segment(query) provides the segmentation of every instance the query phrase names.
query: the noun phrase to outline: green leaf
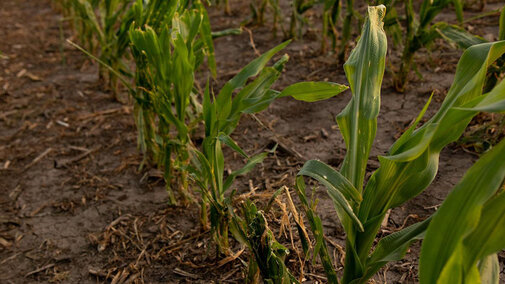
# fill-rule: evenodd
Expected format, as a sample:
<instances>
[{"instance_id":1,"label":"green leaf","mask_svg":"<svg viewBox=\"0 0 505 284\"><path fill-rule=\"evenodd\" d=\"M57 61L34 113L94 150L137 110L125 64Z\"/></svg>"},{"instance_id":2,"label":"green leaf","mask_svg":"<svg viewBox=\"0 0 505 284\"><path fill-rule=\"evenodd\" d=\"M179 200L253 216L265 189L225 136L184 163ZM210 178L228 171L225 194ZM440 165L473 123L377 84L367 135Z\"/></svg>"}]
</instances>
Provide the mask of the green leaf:
<instances>
[{"instance_id":1,"label":"green leaf","mask_svg":"<svg viewBox=\"0 0 505 284\"><path fill-rule=\"evenodd\" d=\"M371 254L366 263L366 272L363 278L365 280L371 277L383 266L389 262L401 260L407 251L411 243L417 240L423 239L426 230L432 218L428 218L428 219L410 226L400 231L391 234L381 239L375 248L374 252Z\"/></svg>"},{"instance_id":2,"label":"green leaf","mask_svg":"<svg viewBox=\"0 0 505 284\"><path fill-rule=\"evenodd\" d=\"M269 92L272 85L280 77L280 72L274 68L270 67L265 67L257 78L242 89L232 100L232 105L230 113L226 119L226 124L230 121L238 122L241 114L245 112L253 113L249 110L263 105L265 107L273 101L279 95Z\"/></svg>"},{"instance_id":3,"label":"green leaf","mask_svg":"<svg viewBox=\"0 0 505 284\"><path fill-rule=\"evenodd\" d=\"M464 270L459 268L465 262L465 251L462 247L463 238L470 233L478 226L483 206L495 194L502 184L505 177L505 139L480 158L466 173L461 181L457 184L436 213L428 228L422 247L420 261L420 283L435 283L442 276L446 279L458 279L457 273ZM478 236L486 238L492 237L504 239L503 235L481 235L477 232ZM472 243L470 247L476 246L480 248L479 243ZM485 226L493 225L486 220ZM505 208L505 203L501 201L501 206ZM504 226L499 229L505 233ZM497 247L491 246L493 250ZM456 253L460 255L453 256Z\"/></svg>"},{"instance_id":4,"label":"green leaf","mask_svg":"<svg viewBox=\"0 0 505 284\"><path fill-rule=\"evenodd\" d=\"M296 83L286 88L281 92L280 97L290 96L297 100L309 102L313 102L327 99L332 97L348 89L347 86L329 82L299 82L301 83Z\"/></svg>"},{"instance_id":5,"label":"green leaf","mask_svg":"<svg viewBox=\"0 0 505 284\"><path fill-rule=\"evenodd\" d=\"M337 191L341 193L345 198L351 202L359 203L362 199L361 194L354 187L350 181L346 179L343 175L326 164L320 161L316 160L307 161L297 175L303 175L311 177L321 182L332 191Z\"/></svg>"},{"instance_id":6,"label":"green leaf","mask_svg":"<svg viewBox=\"0 0 505 284\"><path fill-rule=\"evenodd\" d=\"M463 110L481 112L505 112L505 80L500 81L493 89L474 106L470 107L464 107L456 108Z\"/></svg>"},{"instance_id":7,"label":"green leaf","mask_svg":"<svg viewBox=\"0 0 505 284\"><path fill-rule=\"evenodd\" d=\"M353 96L350 102L346 107L336 118L347 147L347 152L340 172L354 185L357 190L361 192L369 154L376 133L377 121L380 105L380 91L385 68L387 41L383 28L383 18L385 14L385 6L368 7L368 16L362 30L362 34L356 47L352 52L344 67Z\"/></svg>"},{"instance_id":8,"label":"green leaf","mask_svg":"<svg viewBox=\"0 0 505 284\"><path fill-rule=\"evenodd\" d=\"M322 162L315 160L310 160L304 164L303 168L299 171L298 176L303 175L311 177L319 181L324 184L330 197L331 197L338 213L345 212L346 216L351 219L356 226L362 231L363 230L363 226L353 210L352 204L358 203L361 199L361 195L347 179L341 174ZM343 223L347 232L352 230L347 223Z\"/></svg>"},{"instance_id":9,"label":"green leaf","mask_svg":"<svg viewBox=\"0 0 505 284\"><path fill-rule=\"evenodd\" d=\"M420 122L424 116L431 102L434 93L433 92L429 99L423 108L418 115L414 122L394 144L391 148L389 152L390 156L389 157L390 160L405 161L409 161L412 155L406 155L400 152L400 148L404 148L412 134L416 129ZM414 150L410 149L404 152L408 152L412 153ZM411 148L417 148L416 143L413 143L414 146ZM403 158L397 158L407 156L407 159ZM421 143L423 141L421 137ZM395 154L400 153L402 154ZM418 155L413 155L416 156Z\"/></svg>"},{"instance_id":10,"label":"green leaf","mask_svg":"<svg viewBox=\"0 0 505 284\"><path fill-rule=\"evenodd\" d=\"M440 34L443 38L458 45L460 48L465 49L469 48L471 46L479 44L489 42L484 39L478 36L473 35L469 33L461 27L441 22L442 23L437 23L434 27Z\"/></svg>"},{"instance_id":11,"label":"green leaf","mask_svg":"<svg viewBox=\"0 0 505 284\"><path fill-rule=\"evenodd\" d=\"M210 95L211 96L209 88L209 82L207 79L204 95L202 107L203 109L203 117L205 124L205 136L208 137L214 135L215 132L217 132L215 123L217 119L216 109L215 104L214 105L211 101Z\"/></svg>"},{"instance_id":12,"label":"green leaf","mask_svg":"<svg viewBox=\"0 0 505 284\"><path fill-rule=\"evenodd\" d=\"M457 18L459 23L462 24L464 19L463 18L463 0L453 0L453 2L455 9Z\"/></svg>"},{"instance_id":13,"label":"green leaf","mask_svg":"<svg viewBox=\"0 0 505 284\"><path fill-rule=\"evenodd\" d=\"M467 269L475 265L480 260L505 248L505 218L502 217L505 216L505 193L501 192L498 196L494 197L484 205L478 224L471 234L466 237L465 238L463 243L466 251L466 256L463 263Z\"/></svg>"},{"instance_id":14,"label":"green leaf","mask_svg":"<svg viewBox=\"0 0 505 284\"><path fill-rule=\"evenodd\" d=\"M224 143L242 156L247 159L249 158L247 154L242 150L230 136L223 133L221 133L218 135L218 139L222 142Z\"/></svg>"},{"instance_id":15,"label":"green leaf","mask_svg":"<svg viewBox=\"0 0 505 284\"><path fill-rule=\"evenodd\" d=\"M226 179L223 186L223 193L230 187L234 180L237 176L245 174L249 172L259 163L263 162L264 159L268 156L269 152L264 152L250 158L247 162L242 168L231 173Z\"/></svg>"},{"instance_id":16,"label":"green leaf","mask_svg":"<svg viewBox=\"0 0 505 284\"><path fill-rule=\"evenodd\" d=\"M200 30L200 34L206 47L207 51L208 62L209 68L213 77L217 77L216 68L216 62L214 53L213 34L211 30L210 21L207 11L204 6L204 5L197 1L197 5L199 10L203 16L203 19Z\"/></svg>"},{"instance_id":17,"label":"green leaf","mask_svg":"<svg viewBox=\"0 0 505 284\"><path fill-rule=\"evenodd\" d=\"M215 141L214 150L214 157L212 157L213 171L215 176L215 180L217 185L218 194L220 194L225 191L224 188L223 184L224 166L224 154L223 154L221 145L220 141L216 139Z\"/></svg>"},{"instance_id":18,"label":"green leaf","mask_svg":"<svg viewBox=\"0 0 505 284\"><path fill-rule=\"evenodd\" d=\"M287 41L273 48L251 62L247 65L236 75L229 81L224 85L217 97L217 104L220 111L218 115L218 119L225 119L229 114L231 110L232 102L232 92L236 89L243 87L249 78L258 75L272 57L281 50L285 48L291 41Z\"/></svg>"}]
</instances>

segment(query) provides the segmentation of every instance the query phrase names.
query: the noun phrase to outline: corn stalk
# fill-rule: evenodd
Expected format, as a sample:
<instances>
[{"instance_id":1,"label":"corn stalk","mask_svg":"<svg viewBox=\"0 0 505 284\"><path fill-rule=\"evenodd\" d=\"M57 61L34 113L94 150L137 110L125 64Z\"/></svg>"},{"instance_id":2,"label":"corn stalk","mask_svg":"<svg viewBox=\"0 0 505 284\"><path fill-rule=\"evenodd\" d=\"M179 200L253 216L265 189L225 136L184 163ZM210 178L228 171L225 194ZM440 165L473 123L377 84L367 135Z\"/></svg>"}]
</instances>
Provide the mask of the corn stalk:
<instances>
[{"instance_id":1,"label":"corn stalk","mask_svg":"<svg viewBox=\"0 0 505 284\"><path fill-rule=\"evenodd\" d=\"M416 52L423 47L429 46L434 40L440 36L436 28L436 24L432 25L433 20L441 11L452 3L455 7L455 9L459 22L462 23L463 19L463 8L461 0L423 0L418 15L415 13L412 0L405 0L406 34L403 38L403 48L399 72L398 71L394 80L395 87L398 91L403 92L407 83L409 74L413 66L413 60Z\"/></svg>"},{"instance_id":2,"label":"corn stalk","mask_svg":"<svg viewBox=\"0 0 505 284\"><path fill-rule=\"evenodd\" d=\"M137 68L136 75L136 91L132 93L136 101L135 108L136 119L139 132L139 143L143 151L154 159L160 167L164 168L164 174L171 203L177 202L174 192L178 192L182 195L184 204L192 201L192 196L189 189L187 168L190 160L189 149L191 142L190 133L200 120L201 112L195 96L194 86L194 74L207 55L211 71L215 74L215 64L213 56L213 47L208 18L204 7L197 0L192 8L186 8L181 1L152 1L146 6L139 0L134 4L135 25L131 27L129 33L132 44L132 53L135 59ZM172 184L178 184L178 190L171 189Z\"/></svg>"},{"instance_id":3,"label":"corn stalk","mask_svg":"<svg viewBox=\"0 0 505 284\"><path fill-rule=\"evenodd\" d=\"M286 47L289 42L285 42L268 51L244 67L238 74L225 84L216 97L211 93L207 84L203 104L203 117L205 125L205 136L200 150L196 147L191 148L192 158L191 177L198 186L202 197L202 223L206 223L207 209L209 210L210 222L214 237L220 251L225 254L229 254L229 225L231 218L229 208L231 204L232 197L227 195L236 177L252 170L256 164L261 163L269 153L264 152L251 157L246 154L230 136L235 129L242 115L260 112L269 106L275 99L290 96L298 100L310 102L326 99L336 95L348 88L342 85L324 82L302 82L286 87L281 93L270 88L279 77L288 59L287 55L282 56L272 67L266 67L266 65L274 55ZM225 144L241 155L247 162L242 168L234 171L225 178L225 162L222 148ZM256 77L252 82L246 84L251 77ZM239 90L234 97L232 93Z\"/></svg>"},{"instance_id":4,"label":"corn stalk","mask_svg":"<svg viewBox=\"0 0 505 284\"><path fill-rule=\"evenodd\" d=\"M412 126L392 145L387 155L379 157L380 167L376 170L363 188L369 152L374 139L377 125L376 118L379 112L380 88L385 65L386 43L382 20L385 12L385 6L369 7L368 14L359 42L344 66L353 94L351 101L337 118L338 123L347 147L347 153L339 172L322 162L314 160L308 161L300 171L298 175L312 177L326 186L329 195L333 200L337 214L346 232L346 258L342 283L364 283L388 262L401 259L412 241L422 238L431 218L382 239L372 251L372 247L384 218L389 209L399 206L418 195L431 184L437 174L440 151L447 145L457 140L473 117L480 111L500 112L505 110L505 81L500 82L491 92L484 94L482 90L485 82L487 68L505 52L505 41L476 45L466 50L458 65L454 82L438 112L421 127L417 127L428 107L429 100ZM338 283L324 243L322 228L313 208L302 200L317 242L317 252L322 260L329 279L333 279L331 283ZM297 184L299 195L305 195L303 181L300 177Z\"/></svg>"}]
</instances>

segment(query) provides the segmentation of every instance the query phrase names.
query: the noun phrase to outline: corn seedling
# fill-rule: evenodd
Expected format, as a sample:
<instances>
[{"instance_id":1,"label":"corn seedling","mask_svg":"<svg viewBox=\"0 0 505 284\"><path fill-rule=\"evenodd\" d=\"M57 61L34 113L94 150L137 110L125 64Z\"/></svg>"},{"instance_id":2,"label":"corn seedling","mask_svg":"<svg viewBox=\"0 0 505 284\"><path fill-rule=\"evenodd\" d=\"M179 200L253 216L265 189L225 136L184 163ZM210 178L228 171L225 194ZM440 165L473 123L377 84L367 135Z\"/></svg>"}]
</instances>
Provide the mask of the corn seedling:
<instances>
[{"instance_id":1,"label":"corn seedling","mask_svg":"<svg viewBox=\"0 0 505 284\"><path fill-rule=\"evenodd\" d=\"M394 79L395 88L399 91L403 92L408 79L408 76L413 66L413 60L416 52L423 47L428 47L436 38L440 36L437 28L437 24L433 24L434 18L445 8L450 4L454 4L457 16L459 21L463 22L463 8L461 0L423 0L418 15L414 12L413 0L407 0L404 4L406 23L406 33L403 37L403 47L400 68ZM398 20L391 23L391 27L400 24ZM398 28L394 32L398 34ZM387 2L394 5L394 2ZM394 36L395 39L400 36ZM395 14L397 10L393 10Z\"/></svg>"},{"instance_id":2,"label":"corn seedling","mask_svg":"<svg viewBox=\"0 0 505 284\"><path fill-rule=\"evenodd\" d=\"M457 140L473 117L480 112L505 112L505 81L501 81L489 92L483 94L487 68L505 53L505 41L476 45L467 49L459 61L454 81L438 112L422 126L417 127L429 105L429 100L414 123L391 147L386 155L379 157L380 166L364 185L367 162L376 131L380 102L380 89L384 71L387 44L382 22L385 12L385 6L369 7L361 38L344 66L353 94L351 101L336 118L347 147L347 153L339 171L317 160L308 161L299 172L297 182L298 193L316 239L315 254L319 255L330 283L338 283L338 278L324 241L321 222L315 211L315 204L307 202L303 176L313 177L324 185L335 206L339 218L346 233L346 256L342 283L365 283L386 263L401 259L412 242L423 237L431 218L406 228L380 240L372 251L372 247L387 211L404 203L418 195L430 185L436 176L440 152L446 145ZM488 187L493 187L503 181L503 157L500 166ZM488 173L478 164L479 171L485 178L476 178L480 183L490 181ZM465 207L474 218L478 218L477 206ZM497 149L492 159L497 162L504 152ZM425 264L438 258L435 253L424 259ZM480 187L470 182L468 186L479 192ZM445 223L446 229L451 231L452 223ZM437 283L429 280L423 283ZM461 283L457 282L437 282L442 283ZM475 175L470 170L468 175Z\"/></svg>"},{"instance_id":3,"label":"corn seedling","mask_svg":"<svg viewBox=\"0 0 505 284\"><path fill-rule=\"evenodd\" d=\"M280 7L279 0L253 0L250 4L250 9L252 14L249 19L243 23L251 22L258 25L265 25L265 13L269 7L271 9L273 14L272 23L272 31L275 38L277 35L277 27L280 26L282 32L284 37L288 37L287 33L284 28L284 17L282 11Z\"/></svg>"},{"instance_id":4,"label":"corn seedling","mask_svg":"<svg viewBox=\"0 0 505 284\"><path fill-rule=\"evenodd\" d=\"M231 230L234 236L238 241L246 246L253 253L250 257L248 265L249 269L246 283L259 283L258 274L260 274L264 283L281 284L288 284L299 283L297 279L288 271L284 262L286 257L289 253L288 249L276 241L275 237L269 228L265 217L263 211L258 210L254 204L250 201L246 200L243 206L243 219L234 214L231 226Z\"/></svg>"},{"instance_id":5,"label":"corn seedling","mask_svg":"<svg viewBox=\"0 0 505 284\"><path fill-rule=\"evenodd\" d=\"M348 42L350 39L352 31L352 22L353 18L357 17L357 14L354 8L354 0L346 0L346 11L343 23L339 54L338 53L338 58L340 62L344 62L346 53L347 45L348 47Z\"/></svg>"},{"instance_id":6,"label":"corn seedling","mask_svg":"<svg viewBox=\"0 0 505 284\"><path fill-rule=\"evenodd\" d=\"M436 25L438 31L447 41L455 43L459 48L466 49L471 46L488 42L488 41L478 36L472 35L462 28L457 26L444 23L440 23ZM486 82L484 90L485 92L489 92L497 83L505 73L505 55L501 57L493 64L489 68ZM501 10L499 21L499 27L498 40L505 40L505 6Z\"/></svg>"},{"instance_id":7,"label":"corn seedling","mask_svg":"<svg viewBox=\"0 0 505 284\"><path fill-rule=\"evenodd\" d=\"M136 88L132 95L135 99L134 109L139 135L139 144L146 156L151 156L158 165L164 168L164 175L171 202L176 204L176 199L171 186L175 181L172 177L177 177L179 192L183 197L185 204L191 200L191 195L188 190L188 176L186 169L189 163L189 153L188 146L191 142L190 133L201 119L201 107L196 97L197 93L194 89L194 75L206 56L211 73L215 74L215 64L213 54L213 46L208 17L205 9L199 1L194 2L192 8L186 8L183 1L152 1L146 6L139 0L133 6L135 24L130 27L129 35L132 45L132 53L137 66L135 81Z\"/></svg>"},{"instance_id":8,"label":"corn seedling","mask_svg":"<svg viewBox=\"0 0 505 284\"><path fill-rule=\"evenodd\" d=\"M223 5L225 13L228 15L231 15L231 10L229 0L213 0L211 1L214 5L218 6Z\"/></svg>"},{"instance_id":9,"label":"corn seedling","mask_svg":"<svg viewBox=\"0 0 505 284\"><path fill-rule=\"evenodd\" d=\"M292 0L292 8L290 24L289 33L289 38L300 38L302 34L302 27L307 21L303 16L304 13L320 2L321 1L315 0Z\"/></svg>"},{"instance_id":10,"label":"corn seedling","mask_svg":"<svg viewBox=\"0 0 505 284\"><path fill-rule=\"evenodd\" d=\"M270 67L265 67L269 60L290 42L286 42L268 51L247 65L238 74L225 84L214 100L207 85L203 103L203 117L205 125L205 136L200 149L192 148L192 178L200 190L202 197L202 224L207 224L207 206L209 206L210 225L216 242L220 251L225 254L229 253L229 243L228 239L229 231L231 196L226 195L236 177L244 174L253 169L255 165L262 162L269 152L264 152L250 157L229 137L236 127L242 114L254 114L267 108L273 100L282 97L290 96L298 100L311 102L329 98L348 88L338 84L323 82L304 82L291 85L280 92L270 89L272 85L279 77L289 56L285 55ZM225 178L225 164L222 145L227 145L247 160L243 168L234 171ZM257 76L253 81L246 85L247 79ZM234 90L239 90L237 94L233 96Z\"/></svg>"},{"instance_id":11,"label":"corn seedling","mask_svg":"<svg viewBox=\"0 0 505 284\"><path fill-rule=\"evenodd\" d=\"M131 76L131 72L128 67L127 63L124 61L127 54L129 44L128 33L129 27L133 21L131 8L132 0L106 0L102 1L92 0L65 0L63 6L66 7L71 7L71 16L74 20L74 26L77 30L81 44L91 53L96 55L101 61L123 75ZM105 81L118 100L118 78L115 73L104 67L104 65L99 65L99 77Z\"/></svg>"},{"instance_id":12,"label":"corn seedling","mask_svg":"<svg viewBox=\"0 0 505 284\"><path fill-rule=\"evenodd\" d=\"M338 36L337 27L341 11L341 4L340 0L324 0L323 20L322 41L321 45L321 49L324 54L327 50L327 38L330 37L331 43L331 49L336 51L337 47L337 42Z\"/></svg>"},{"instance_id":13,"label":"corn seedling","mask_svg":"<svg viewBox=\"0 0 505 284\"><path fill-rule=\"evenodd\" d=\"M470 146L477 152L481 153L486 151L490 148L497 144L505 132L503 130L505 126L505 116L502 114L494 114L489 121L484 121L472 127L470 133L467 133L458 141L466 147ZM444 23L438 23L437 30L447 41L455 43L459 48L466 49L472 46L489 42L478 36L472 35L461 27ZM488 68L486 80L484 87L484 93L488 92L492 90L505 74L505 55L502 55L492 64ZM501 9L499 21L499 27L498 40L505 40L505 7Z\"/></svg>"}]
</instances>

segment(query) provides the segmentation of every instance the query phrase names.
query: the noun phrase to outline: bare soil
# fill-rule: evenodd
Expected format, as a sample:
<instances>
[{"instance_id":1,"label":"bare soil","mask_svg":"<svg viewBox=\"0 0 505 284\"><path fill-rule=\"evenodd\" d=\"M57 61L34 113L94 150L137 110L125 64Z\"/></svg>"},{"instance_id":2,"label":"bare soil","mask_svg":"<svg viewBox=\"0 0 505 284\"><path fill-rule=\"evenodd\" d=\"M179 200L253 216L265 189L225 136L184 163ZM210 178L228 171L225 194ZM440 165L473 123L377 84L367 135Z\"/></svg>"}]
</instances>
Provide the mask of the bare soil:
<instances>
[{"instance_id":1,"label":"bare soil","mask_svg":"<svg viewBox=\"0 0 505 284\"><path fill-rule=\"evenodd\" d=\"M136 132L130 106L117 103L98 79L97 66L78 51L64 44L64 38L72 38L73 32L49 0L25 1L3 0L0 9L0 213L0 283L64 282L69 283L111 282L182 283L243 283L247 253L238 254L235 259L217 256L208 231L200 229L197 205L170 208L159 170L149 167L138 169L143 159L136 146ZM235 185L239 193L248 193L261 204L281 185L291 186L298 168L308 159L319 159L338 168L345 153L345 146L336 126L335 117L346 105L351 95L349 91L327 101L310 104L283 98L255 118L244 116L234 137L247 152L254 153L278 143L279 150L250 174L237 180ZM369 165L370 172L377 168L377 155L384 154L395 139L412 121L434 91L435 99L427 114L427 118L436 111L450 86L460 52L439 41L430 51L422 50L417 56L421 78L413 76L408 90L403 94L393 91L391 71L386 74L382 91L382 105L377 135ZM464 151L456 144L442 151L439 175L425 192L406 204L393 210L381 234L387 234L425 218L436 210L452 187L476 159L476 155ZM324 80L346 83L342 65L337 63L334 55L321 54L317 27L307 27L304 38L291 44L285 51L292 57L276 87L280 88L296 82L311 80ZM250 31L238 36L220 38L215 41L218 77L214 84L216 89L257 55L282 42L282 35L273 38L269 24L262 26L250 26ZM404 260L389 265L374 278L375 283L416 283L419 245L415 243ZM328 197L321 188L316 195L320 200L319 211L336 258L342 258L338 247L344 245L345 236ZM228 16L216 7L209 10L214 30L236 27L249 15L247 4L232 0L232 15ZM289 233L280 231L282 211L278 206L268 215L270 225L278 239L292 251L287 264L299 276L300 265L295 252L299 250L295 231L293 249ZM487 17L471 23L480 34L496 35L497 17ZM321 266L305 263L304 277L308 283L325 282ZM388 68L396 68L400 51L390 45ZM242 162L229 150L226 157L231 167L238 167ZM318 13L308 14L314 22L320 22ZM454 21L451 11L440 16Z\"/></svg>"}]
</instances>

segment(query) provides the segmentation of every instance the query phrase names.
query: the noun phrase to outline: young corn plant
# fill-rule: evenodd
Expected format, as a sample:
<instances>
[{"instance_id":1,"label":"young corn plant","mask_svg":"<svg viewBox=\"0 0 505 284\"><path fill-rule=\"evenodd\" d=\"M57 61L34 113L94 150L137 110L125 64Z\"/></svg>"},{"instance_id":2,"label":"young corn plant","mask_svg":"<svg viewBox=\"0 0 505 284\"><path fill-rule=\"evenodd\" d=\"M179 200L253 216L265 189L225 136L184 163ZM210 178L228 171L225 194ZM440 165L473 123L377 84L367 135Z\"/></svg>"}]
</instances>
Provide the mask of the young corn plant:
<instances>
[{"instance_id":1,"label":"young corn plant","mask_svg":"<svg viewBox=\"0 0 505 284\"><path fill-rule=\"evenodd\" d=\"M246 200L243 206L243 219L234 214L231 226L231 230L234 236L238 241L246 246L251 252L248 265L249 270L246 279L246 283L259 283L259 274L265 283L280 284L291 284L300 282L289 272L284 262L286 257L289 253L289 249L277 242L272 232L268 227L267 221L262 211L258 209L251 201Z\"/></svg>"},{"instance_id":2,"label":"young corn plant","mask_svg":"<svg viewBox=\"0 0 505 284\"><path fill-rule=\"evenodd\" d=\"M466 49L474 45L489 42L481 37L477 36L471 34L461 27L444 23L438 23L436 27L441 36L448 41L456 44L459 48ZM485 92L489 92L497 83L505 73L505 56L501 56L494 64L489 67L487 78L484 90ZM501 10L499 21L498 41L505 40L505 5Z\"/></svg>"},{"instance_id":3,"label":"young corn plant","mask_svg":"<svg viewBox=\"0 0 505 284\"><path fill-rule=\"evenodd\" d=\"M211 93L207 84L203 102L203 118L205 125L205 137L201 146L192 148L191 176L201 193L201 217L203 226L207 223L207 209L209 213L211 230L220 252L229 255L229 227L231 215L229 209L231 205L233 194L227 195L235 178L252 170L256 164L261 163L269 153L265 152L249 157L230 136L237 126L241 116L245 114L253 114L261 111L268 107L272 101L278 98L290 96L298 100L310 102L326 99L336 95L348 87L339 84L324 82L303 82L292 85L279 92L270 88L279 77L288 59L286 54L271 67L264 67L273 56L287 46L288 41L273 48L251 62L229 81L223 87L215 98ZM225 163L222 146L227 145L248 161L242 168L234 171L225 178ZM251 82L246 84L249 79L258 76ZM234 95L235 90L240 90Z\"/></svg>"},{"instance_id":4,"label":"young corn plant","mask_svg":"<svg viewBox=\"0 0 505 284\"><path fill-rule=\"evenodd\" d=\"M338 58L340 62L344 62L347 48L351 35L352 31L352 23L353 19L358 17L358 13L355 11L354 6L354 0L346 0L346 11L343 23L341 40L340 43L340 48L338 56Z\"/></svg>"},{"instance_id":5,"label":"young corn plant","mask_svg":"<svg viewBox=\"0 0 505 284\"><path fill-rule=\"evenodd\" d=\"M469 146L478 152L482 152L486 151L491 147L498 143L505 132L505 114L495 114L491 116L486 116L490 119L473 126L471 131L466 132L464 136L459 141L465 148ZM471 46L489 42L478 36L472 35L464 29L458 26L446 24L440 24L437 28L442 36L448 41L453 43L463 50ZM505 76L505 55L503 55L490 66L489 65L484 90L485 93L491 91L496 85ZM503 7L500 14L498 40L505 40L505 7Z\"/></svg>"},{"instance_id":6,"label":"young corn plant","mask_svg":"<svg viewBox=\"0 0 505 284\"><path fill-rule=\"evenodd\" d=\"M310 9L320 2L320 0L292 0L292 10L290 23L289 34L289 38L301 38L303 25L307 22L303 14Z\"/></svg>"},{"instance_id":7,"label":"young corn plant","mask_svg":"<svg viewBox=\"0 0 505 284\"><path fill-rule=\"evenodd\" d=\"M224 9L226 15L231 15L231 9L230 5L229 0L214 0L210 1L215 5L218 6L223 5Z\"/></svg>"},{"instance_id":8,"label":"young corn plant","mask_svg":"<svg viewBox=\"0 0 505 284\"><path fill-rule=\"evenodd\" d=\"M261 25L265 25L265 13L269 7L273 14L272 19L272 32L274 37L278 36L277 35L277 30L279 25L284 37L288 37L286 30L285 32L282 10L280 6L279 0L254 0L249 4L252 15L244 23L252 22L254 24Z\"/></svg>"},{"instance_id":9,"label":"young corn plant","mask_svg":"<svg viewBox=\"0 0 505 284\"><path fill-rule=\"evenodd\" d=\"M426 231L421 250L419 269L420 283L500 283L500 268L497 253L505 249L505 196L503 185L505 177L505 139L485 154L470 168L462 179L454 188L433 217ZM462 108L462 110L471 112L486 111L500 109L505 110L503 97L501 103L481 102L474 107ZM505 84L501 84L501 92L505 94Z\"/></svg>"},{"instance_id":10,"label":"young corn plant","mask_svg":"<svg viewBox=\"0 0 505 284\"><path fill-rule=\"evenodd\" d=\"M339 219L346 233L346 253L344 270L341 283L365 283L386 263L401 259L413 241L422 238L431 218L411 226L382 239L372 248L384 218L389 210L399 206L421 193L432 183L438 170L439 156L442 149L459 138L473 117L482 111L491 112L505 112L505 84L503 80L487 93L483 93L487 68L505 53L505 41L475 45L465 51L458 64L453 84L439 110L429 121L418 127L428 107L430 100L421 111L415 122L391 147L386 155L379 157L380 166L372 175L365 185L364 181L369 154L377 130L377 118L380 106L380 89L384 71L387 44L383 26L385 6L369 7L361 38L344 66L353 96L349 104L336 118L348 151L339 171L317 160L308 161L300 170L296 188L316 239L314 254L319 255L330 283L340 283L338 278L325 242L321 221L315 212L315 204L307 201L303 176L311 177L322 183L333 201ZM432 261L438 257L433 254L424 263Z\"/></svg>"},{"instance_id":11,"label":"young corn plant","mask_svg":"<svg viewBox=\"0 0 505 284\"><path fill-rule=\"evenodd\" d=\"M337 27L341 11L341 4L340 0L324 0L323 21L322 33L321 52L326 53L328 48L327 45L327 40L330 36L331 45L331 49L336 52L337 46L338 34Z\"/></svg>"},{"instance_id":12,"label":"young corn plant","mask_svg":"<svg viewBox=\"0 0 505 284\"><path fill-rule=\"evenodd\" d=\"M178 192L182 195L184 204L193 200L189 189L187 168L190 160L189 149L191 142L190 134L201 120L201 107L196 97L198 92L194 89L195 73L206 56L211 73L215 74L215 65L212 38L209 21L205 8L199 1L195 1L192 7L186 9L184 1L151 1L147 7L139 0L133 6L135 24L130 27L129 35L132 45L132 53L136 63L135 91L131 93L135 100L134 110L139 133L139 144L143 152L154 160L158 166L164 169L164 176L171 203L178 203L174 193ZM172 190L172 184L177 184L178 190Z\"/></svg>"},{"instance_id":13,"label":"young corn plant","mask_svg":"<svg viewBox=\"0 0 505 284\"><path fill-rule=\"evenodd\" d=\"M398 91L403 92L405 88L410 72L414 66L414 54L423 47L428 47L434 40L440 36L437 23L433 23L434 18L445 8L452 3L455 7L457 17L461 23L463 20L463 8L461 0L423 0L418 14L415 13L412 0L407 0L404 5L406 21L406 33L403 37L403 48L400 67L394 79L394 83L395 87ZM401 22L399 21L393 21L391 27ZM393 5L394 2L387 2ZM396 33L399 31L396 28Z\"/></svg>"},{"instance_id":14,"label":"young corn plant","mask_svg":"<svg viewBox=\"0 0 505 284\"><path fill-rule=\"evenodd\" d=\"M132 75L125 58L128 54L128 49L129 43L128 32L133 19L131 7L133 2L132 0L106 0L102 1L92 0L66 0L72 8L74 21L80 41L83 46L89 53L94 54L105 64L117 72L112 71L103 65L99 65L99 77L104 80L115 96L119 100L118 94L119 90L119 78L117 77L116 72L128 77Z\"/></svg>"}]
</instances>

